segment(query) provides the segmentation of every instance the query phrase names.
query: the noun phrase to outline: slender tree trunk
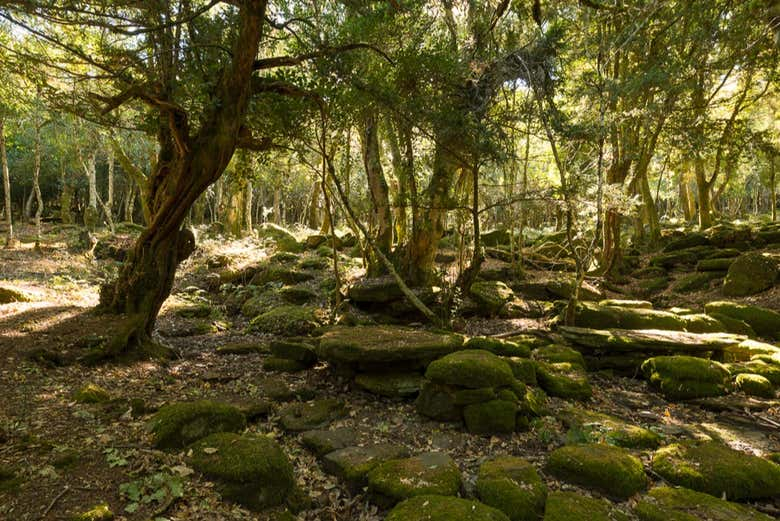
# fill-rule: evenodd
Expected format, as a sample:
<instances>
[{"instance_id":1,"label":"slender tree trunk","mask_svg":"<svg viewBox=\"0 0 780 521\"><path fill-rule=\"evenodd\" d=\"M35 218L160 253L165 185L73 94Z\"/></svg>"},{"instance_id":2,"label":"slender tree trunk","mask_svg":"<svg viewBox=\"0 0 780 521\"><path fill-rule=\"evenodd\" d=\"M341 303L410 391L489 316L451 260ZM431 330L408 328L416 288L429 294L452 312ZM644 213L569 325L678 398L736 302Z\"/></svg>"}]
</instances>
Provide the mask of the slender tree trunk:
<instances>
[{"instance_id":1,"label":"slender tree trunk","mask_svg":"<svg viewBox=\"0 0 780 521\"><path fill-rule=\"evenodd\" d=\"M0 160L2 164L4 195L5 217L7 227L6 242L7 247L13 246L15 238L14 234L12 214L11 193L10 176L7 157L5 134L4 128L5 120L5 116L0 114Z\"/></svg>"},{"instance_id":2,"label":"slender tree trunk","mask_svg":"<svg viewBox=\"0 0 780 521\"><path fill-rule=\"evenodd\" d=\"M362 138L362 150L365 170L367 175L372 206L372 213L375 224L374 240L377 246L385 256L389 256L392 245L393 231L391 210L389 200L389 191L381 163L377 122L375 115L371 114L364 119L364 126ZM382 262L372 254L369 259L369 266L368 270L369 276L375 276L385 272L386 270Z\"/></svg>"},{"instance_id":3,"label":"slender tree trunk","mask_svg":"<svg viewBox=\"0 0 780 521\"><path fill-rule=\"evenodd\" d=\"M651 246L657 245L660 240L661 236L659 217L655 202L648 179L647 170L648 164L644 160L638 173L639 175L638 183L643 202L643 211L649 230L649 242Z\"/></svg>"},{"instance_id":4,"label":"slender tree trunk","mask_svg":"<svg viewBox=\"0 0 780 521\"><path fill-rule=\"evenodd\" d=\"M320 219L319 202L321 190L321 180L313 182L310 194L307 216L307 226L312 229L318 229L320 226Z\"/></svg>"},{"instance_id":5,"label":"slender tree trunk","mask_svg":"<svg viewBox=\"0 0 780 521\"><path fill-rule=\"evenodd\" d=\"M775 159L773 155L770 159L770 194L771 214L772 222L775 222L777 218L777 204L776 181L776 174Z\"/></svg>"},{"instance_id":6,"label":"slender tree trunk","mask_svg":"<svg viewBox=\"0 0 780 521\"><path fill-rule=\"evenodd\" d=\"M404 158L401 152L398 134L398 130L388 119L387 130L388 143L390 148L393 170L396 180L396 186L394 202L395 226L396 244L400 245L405 243L407 238L408 222L407 214L408 216L409 182L409 175L406 171Z\"/></svg>"},{"instance_id":7,"label":"slender tree trunk","mask_svg":"<svg viewBox=\"0 0 780 521\"><path fill-rule=\"evenodd\" d=\"M252 235L254 226L253 221L253 183L249 180L247 180L245 190L244 203L245 201L244 212L244 225L246 234Z\"/></svg>"},{"instance_id":8,"label":"slender tree trunk","mask_svg":"<svg viewBox=\"0 0 780 521\"><path fill-rule=\"evenodd\" d=\"M135 204L136 190L134 185L130 184L128 187L127 192L124 211L124 219L126 222L133 223L134 217L134 210Z\"/></svg>"},{"instance_id":9,"label":"slender tree trunk","mask_svg":"<svg viewBox=\"0 0 780 521\"><path fill-rule=\"evenodd\" d=\"M41 246L40 242L42 233L41 226L41 221L43 209L43 201L40 186L41 150L41 124L39 120L39 115L36 114L34 125L35 127L35 138L33 182L33 190L36 200L36 206L35 221L36 231L35 250L40 251Z\"/></svg>"},{"instance_id":10,"label":"slender tree trunk","mask_svg":"<svg viewBox=\"0 0 780 521\"><path fill-rule=\"evenodd\" d=\"M71 212L71 208L73 197L73 188L67 181L65 163L61 157L59 163L60 169L60 216L63 224L71 224L75 221Z\"/></svg>"},{"instance_id":11,"label":"slender tree trunk","mask_svg":"<svg viewBox=\"0 0 780 521\"><path fill-rule=\"evenodd\" d=\"M281 194L281 188L275 188L273 196L273 216L274 214L273 222L278 225L282 224Z\"/></svg>"},{"instance_id":12,"label":"slender tree trunk","mask_svg":"<svg viewBox=\"0 0 780 521\"><path fill-rule=\"evenodd\" d=\"M711 188L706 178L705 168L703 159L697 155L694 161L695 178L697 187L698 209L698 218L699 228L702 230L712 227L712 223L710 189Z\"/></svg>"},{"instance_id":13,"label":"slender tree trunk","mask_svg":"<svg viewBox=\"0 0 780 521\"><path fill-rule=\"evenodd\" d=\"M108 185L107 190L108 190L107 197L106 206L113 219L114 203L114 178L115 158L112 150L109 146L107 153L108 175L107 181Z\"/></svg>"}]
</instances>

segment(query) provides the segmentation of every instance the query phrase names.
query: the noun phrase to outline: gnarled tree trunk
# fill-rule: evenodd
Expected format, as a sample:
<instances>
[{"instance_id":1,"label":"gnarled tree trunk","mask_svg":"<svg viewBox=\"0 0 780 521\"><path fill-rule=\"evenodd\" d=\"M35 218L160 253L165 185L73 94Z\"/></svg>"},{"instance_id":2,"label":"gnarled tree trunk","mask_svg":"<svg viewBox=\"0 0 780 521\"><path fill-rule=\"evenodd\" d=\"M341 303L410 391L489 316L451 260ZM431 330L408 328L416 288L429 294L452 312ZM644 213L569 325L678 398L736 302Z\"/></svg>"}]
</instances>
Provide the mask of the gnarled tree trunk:
<instances>
[{"instance_id":1,"label":"gnarled tree trunk","mask_svg":"<svg viewBox=\"0 0 780 521\"><path fill-rule=\"evenodd\" d=\"M389 200L389 191L381 163L377 120L373 113L365 116L362 140L362 150L365 170L367 175L375 225L374 238L376 245L385 256L389 256L392 245L393 231L391 210ZM376 276L386 271L385 266L373 254L369 256L368 276Z\"/></svg>"}]
</instances>

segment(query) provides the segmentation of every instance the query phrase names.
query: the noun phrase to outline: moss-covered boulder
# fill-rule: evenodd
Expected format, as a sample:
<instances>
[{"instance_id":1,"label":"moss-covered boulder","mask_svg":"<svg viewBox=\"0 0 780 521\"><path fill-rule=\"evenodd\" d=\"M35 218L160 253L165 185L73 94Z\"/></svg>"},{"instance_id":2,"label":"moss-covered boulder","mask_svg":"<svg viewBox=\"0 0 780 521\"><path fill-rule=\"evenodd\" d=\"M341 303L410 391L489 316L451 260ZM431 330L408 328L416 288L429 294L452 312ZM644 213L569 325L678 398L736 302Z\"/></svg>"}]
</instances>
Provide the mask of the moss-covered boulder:
<instances>
[{"instance_id":1,"label":"moss-covered boulder","mask_svg":"<svg viewBox=\"0 0 780 521\"><path fill-rule=\"evenodd\" d=\"M302 306L285 305L277 307L259 315L252 319L250 323L250 331L288 336L301 336L310 334L321 325L321 314L318 309L312 307Z\"/></svg>"},{"instance_id":2,"label":"moss-covered boulder","mask_svg":"<svg viewBox=\"0 0 780 521\"><path fill-rule=\"evenodd\" d=\"M469 294L479 306L489 314L495 314L508 302L514 298L514 293L506 284L500 281L482 281L473 283L470 288Z\"/></svg>"},{"instance_id":3,"label":"moss-covered boulder","mask_svg":"<svg viewBox=\"0 0 780 521\"><path fill-rule=\"evenodd\" d=\"M177 403L164 406L153 416L148 425L153 437L153 443L155 447L163 449L173 449L182 448L213 433L242 431L246 424L246 419L238 408L226 404L205 400L192 402Z\"/></svg>"},{"instance_id":4,"label":"moss-covered boulder","mask_svg":"<svg viewBox=\"0 0 780 521\"><path fill-rule=\"evenodd\" d=\"M424 495L411 498L400 503L388 513L384 521L509 521L508 517L499 510L476 501L445 496Z\"/></svg>"},{"instance_id":5,"label":"moss-covered boulder","mask_svg":"<svg viewBox=\"0 0 780 521\"><path fill-rule=\"evenodd\" d=\"M603 443L633 449L655 449L660 445L661 439L660 435L646 428L632 424L614 416L584 409L571 407L563 410L557 415L570 430L566 437L572 441L582 443Z\"/></svg>"},{"instance_id":6,"label":"moss-covered boulder","mask_svg":"<svg viewBox=\"0 0 780 521\"><path fill-rule=\"evenodd\" d=\"M753 396L767 398L774 398L775 394L772 383L766 377L756 374L744 373L742 374L738 374L735 379L735 384L738 389L748 395Z\"/></svg>"},{"instance_id":7,"label":"moss-covered boulder","mask_svg":"<svg viewBox=\"0 0 780 521\"><path fill-rule=\"evenodd\" d=\"M6 287L0 287L0 305L12 303L17 302L27 302L31 299L24 293L15 289Z\"/></svg>"},{"instance_id":8,"label":"moss-covered boulder","mask_svg":"<svg viewBox=\"0 0 780 521\"><path fill-rule=\"evenodd\" d=\"M752 338L757 337L756 333L748 323L742 320L718 313L707 314L722 324L726 332L739 335L743 335Z\"/></svg>"},{"instance_id":9,"label":"moss-covered boulder","mask_svg":"<svg viewBox=\"0 0 780 521\"><path fill-rule=\"evenodd\" d=\"M516 425L516 419L518 408L518 402L499 399L484 402L471 404L464 407L463 414L467 430L473 434L508 434L514 432Z\"/></svg>"},{"instance_id":10,"label":"moss-covered boulder","mask_svg":"<svg viewBox=\"0 0 780 521\"><path fill-rule=\"evenodd\" d=\"M303 432L301 436L301 441L304 446L313 452L316 456L320 457L336 450L352 446L357 442L357 432L349 428L338 428L330 430L314 430Z\"/></svg>"},{"instance_id":11,"label":"moss-covered boulder","mask_svg":"<svg viewBox=\"0 0 780 521\"><path fill-rule=\"evenodd\" d=\"M730 372L723 364L702 358L687 356L661 356L648 359L642 365L641 369L651 385L659 389L668 400L681 400L725 395L728 391L730 382Z\"/></svg>"},{"instance_id":12,"label":"moss-covered boulder","mask_svg":"<svg viewBox=\"0 0 780 521\"><path fill-rule=\"evenodd\" d=\"M663 248L663 252L676 252L680 250L684 250L690 248L705 246L709 246L711 243L709 238L703 233L693 232L689 233L686 233L669 241Z\"/></svg>"},{"instance_id":13,"label":"moss-covered boulder","mask_svg":"<svg viewBox=\"0 0 780 521\"><path fill-rule=\"evenodd\" d=\"M332 363L386 370L390 365L415 365L422 366L435 359L459 349L463 343L463 338L458 335L434 332L404 327L384 326L335 327L325 332L320 339L318 350L319 357Z\"/></svg>"},{"instance_id":14,"label":"moss-covered boulder","mask_svg":"<svg viewBox=\"0 0 780 521\"><path fill-rule=\"evenodd\" d=\"M103 387L93 383L88 383L74 393L73 398L77 403L86 403L90 404L107 402L111 400L111 394Z\"/></svg>"},{"instance_id":15,"label":"moss-covered boulder","mask_svg":"<svg viewBox=\"0 0 780 521\"><path fill-rule=\"evenodd\" d=\"M708 271L703 272L698 272L685 275L677 279L671 286L671 290L676 293L689 293L709 288L712 281L713 281L722 277L721 272Z\"/></svg>"},{"instance_id":16,"label":"moss-covered boulder","mask_svg":"<svg viewBox=\"0 0 780 521\"><path fill-rule=\"evenodd\" d=\"M655 329L677 331L683 331L686 323L676 314L660 310L637 308L626 308L614 306L602 306L595 303L585 302L579 302L575 312L575 322L578 326L597 329Z\"/></svg>"},{"instance_id":17,"label":"moss-covered boulder","mask_svg":"<svg viewBox=\"0 0 780 521\"><path fill-rule=\"evenodd\" d=\"M543 521L629 521L629 517L615 508L612 504L605 500L588 497L576 492L557 491L548 494L545 506L545 511Z\"/></svg>"},{"instance_id":18,"label":"moss-covered boulder","mask_svg":"<svg viewBox=\"0 0 780 521\"><path fill-rule=\"evenodd\" d=\"M736 259L730 266L723 285L723 295L730 297L737 297L753 295L770 288L775 284L778 274L777 261L758 252L747 252Z\"/></svg>"},{"instance_id":19,"label":"moss-covered boulder","mask_svg":"<svg viewBox=\"0 0 780 521\"><path fill-rule=\"evenodd\" d=\"M734 503L706 494L683 488L677 488L662 486L653 489L636 504L634 511L640 521L769 521L773 518L746 506Z\"/></svg>"},{"instance_id":20,"label":"moss-covered boulder","mask_svg":"<svg viewBox=\"0 0 780 521\"><path fill-rule=\"evenodd\" d=\"M588 488L594 489L613 497L623 499L630 497L644 489L647 485L647 481L641 461L625 449L609 445L589 443L562 447L550 453L547 464L547 471L558 478Z\"/></svg>"},{"instance_id":21,"label":"moss-covered boulder","mask_svg":"<svg viewBox=\"0 0 780 521\"><path fill-rule=\"evenodd\" d=\"M400 445L383 443L373 445L348 447L336 450L325 455L322 460L322 467L328 473L342 479L351 489L356 490L366 485L368 473L378 465L386 461L409 457L409 452L407 448Z\"/></svg>"},{"instance_id":22,"label":"moss-covered boulder","mask_svg":"<svg viewBox=\"0 0 780 521\"><path fill-rule=\"evenodd\" d=\"M706 314L698 313L685 314L681 317L684 321L686 331L694 333L708 333L727 332L726 326L719 320Z\"/></svg>"},{"instance_id":23,"label":"moss-covered boulder","mask_svg":"<svg viewBox=\"0 0 780 521\"><path fill-rule=\"evenodd\" d=\"M296 373L304 370L310 367L310 366L299 361L285 358L273 357L268 357L263 362L263 369L265 372Z\"/></svg>"},{"instance_id":24,"label":"moss-covered boulder","mask_svg":"<svg viewBox=\"0 0 780 521\"><path fill-rule=\"evenodd\" d=\"M728 367L732 374L753 374L761 376L769 380L772 385L776 386L780 386L780 365L770 362L770 363L760 360L752 360L748 362L728 364Z\"/></svg>"},{"instance_id":25,"label":"moss-covered boulder","mask_svg":"<svg viewBox=\"0 0 780 521\"><path fill-rule=\"evenodd\" d=\"M536 521L543 514L547 492L547 488L534 467L527 461L521 458L509 456L503 456L483 463L480 467L476 483L477 495L482 502L498 509L505 513L511 521Z\"/></svg>"},{"instance_id":26,"label":"moss-covered boulder","mask_svg":"<svg viewBox=\"0 0 780 521\"><path fill-rule=\"evenodd\" d=\"M356 375L355 380L356 386L370 393L388 397L407 397L417 395L420 391L423 385L424 379L420 373L414 372L392 372L388 373L365 373Z\"/></svg>"},{"instance_id":27,"label":"moss-covered boulder","mask_svg":"<svg viewBox=\"0 0 780 521\"><path fill-rule=\"evenodd\" d=\"M297 361L306 366L311 366L317 362L317 357L315 349L311 344L300 342L284 340L277 340L270 343L270 351L275 357Z\"/></svg>"},{"instance_id":28,"label":"moss-covered boulder","mask_svg":"<svg viewBox=\"0 0 780 521\"><path fill-rule=\"evenodd\" d=\"M635 309L652 309L653 307L652 302L641 300L615 299L606 299L597 303L601 306L608 306L624 308Z\"/></svg>"},{"instance_id":29,"label":"moss-covered boulder","mask_svg":"<svg viewBox=\"0 0 780 521\"><path fill-rule=\"evenodd\" d=\"M295 481L292 465L277 442L266 436L242 436L231 433L217 433L204 438L192 446L190 462L193 468L216 482L217 488L224 498L233 501L253 510L261 510L283 504L294 489Z\"/></svg>"},{"instance_id":30,"label":"moss-covered boulder","mask_svg":"<svg viewBox=\"0 0 780 521\"><path fill-rule=\"evenodd\" d=\"M724 301L706 303L705 308L706 313L710 315L717 314L725 315L745 322L750 325L757 334L764 337L777 338L780 334L780 313L770 309L750 305Z\"/></svg>"},{"instance_id":31,"label":"moss-covered boulder","mask_svg":"<svg viewBox=\"0 0 780 521\"><path fill-rule=\"evenodd\" d=\"M777 497L780 493L780 466L767 460L738 451L714 441L688 440L659 449L654 455L652 461L652 470L670 483L731 500L744 500Z\"/></svg>"},{"instance_id":32,"label":"moss-covered boulder","mask_svg":"<svg viewBox=\"0 0 780 521\"><path fill-rule=\"evenodd\" d=\"M699 272L727 272L734 261L734 258L726 257L721 258L712 258L700 260L696 265L696 270Z\"/></svg>"},{"instance_id":33,"label":"moss-covered boulder","mask_svg":"<svg viewBox=\"0 0 780 521\"><path fill-rule=\"evenodd\" d=\"M448 422L457 421L461 419L461 405L456 398L457 389L452 386L439 384L432 382L425 382L418 397L415 402L415 406L418 413L429 418L439 421Z\"/></svg>"},{"instance_id":34,"label":"moss-covered boulder","mask_svg":"<svg viewBox=\"0 0 780 521\"><path fill-rule=\"evenodd\" d=\"M509 365L516 379L528 385L537 385L536 370L536 364L534 361L527 358L513 357L505 357L504 359Z\"/></svg>"},{"instance_id":35,"label":"moss-covered boulder","mask_svg":"<svg viewBox=\"0 0 780 521\"><path fill-rule=\"evenodd\" d=\"M586 367L584 358L580 352L568 346L557 344L549 344L538 349L533 352L532 357L535 360L548 363L570 363L574 365L578 365L583 368Z\"/></svg>"},{"instance_id":36,"label":"moss-covered boulder","mask_svg":"<svg viewBox=\"0 0 780 521\"><path fill-rule=\"evenodd\" d=\"M70 521L111 521L114 519L114 515L108 504L103 503L95 506L81 513L75 515L70 518Z\"/></svg>"},{"instance_id":37,"label":"moss-covered boulder","mask_svg":"<svg viewBox=\"0 0 780 521\"><path fill-rule=\"evenodd\" d=\"M512 385L515 379L511 369L507 362L489 351L479 350L463 350L445 356L433 362L428 366L425 375L428 380L442 384L471 388L495 387Z\"/></svg>"},{"instance_id":38,"label":"moss-covered boulder","mask_svg":"<svg viewBox=\"0 0 780 521\"><path fill-rule=\"evenodd\" d=\"M292 233L280 226L272 223L266 222L261 225L258 229L258 235L260 239L267 238L272 239L276 244L277 250L281 252L299 252L303 250L303 245L300 244Z\"/></svg>"},{"instance_id":39,"label":"moss-covered boulder","mask_svg":"<svg viewBox=\"0 0 780 521\"><path fill-rule=\"evenodd\" d=\"M359 304L380 304L394 301L403 298L403 293L394 278L388 276L360 279L349 286L347 290L347 295L350 300Z\"/></svg>"},{"instance_id":40,"label":"moss-covered boulder","mask_svg":"<svg viewBox=\"0 0 780 521\"><path fill-rule=\"evenodd\" d=\"M250 284L256 286L261 286L271 283L297 284L314 279L314 274L297 269L292 262L284 265L273 262L270 263L259 266L251 279Z\"/></svg>"},{"instance_id":41,"label":"moss-covered boulder","mask_svg":"<svg viewBox=\"0 0 780 521\"><path fill-rule=\"evenodd\" d=\"M367 475L368 489L373 501L382 507L388 508L403 500L416 496L427 495L455 496L460 492L462 481L460 470L450 456L439 452L428 452L409 458L389 460L374 467Z\"/></svg>"},{"instance_id":42,"label":"moss-covered boulder","mask_svg":"<svg viewBox=\"0 0 780 521\"><path fill-rule=\"evenodd\" d=\"M528 358L531 352L531 348L527 344L515 342L508 340L486 337L473 337L468 339L464 345L464 349L481 350L486 350L500 356Z\"/></svg>"},{"instance_id":43,"label":"moss-covered boulder","mask_svg":"<svg viewBox=\"0 0 780 521\"><path fill-rule=\"evenodd\" d=\"M581 366L569 363L556 363L550 364L539 361L536 368L537 379L541 388L549 395L566 399L581 400L588 400L592 395L592 389L588 380L587 374Z\"/></svg>"},{"instance_id":44,"label":"moss-covered boulder","mask_svg":"<svg viewBox=\"0 0 780 521\"><path fill-rule=\"evenodd\" d=\"M282 300L291 304L303 305L314 301L318 298L318 294L308 287L300 285L282 287L279 291L279 295Z\"/></svg>"},{"instance_id":45,"label":"moss-covered boulder","mask_svg":"<svg viewBox=\"0 0 780 521\"><path fill-rule=\"evenodd\" d=\"M279 414L280 422L285 430L293 432L299 432L321 428L325 427L334 421L347 415L347 411L344 403L336 399L329 398L305 402L293 402L286 405L279 410Z\"/></svg>"}]
</instances>

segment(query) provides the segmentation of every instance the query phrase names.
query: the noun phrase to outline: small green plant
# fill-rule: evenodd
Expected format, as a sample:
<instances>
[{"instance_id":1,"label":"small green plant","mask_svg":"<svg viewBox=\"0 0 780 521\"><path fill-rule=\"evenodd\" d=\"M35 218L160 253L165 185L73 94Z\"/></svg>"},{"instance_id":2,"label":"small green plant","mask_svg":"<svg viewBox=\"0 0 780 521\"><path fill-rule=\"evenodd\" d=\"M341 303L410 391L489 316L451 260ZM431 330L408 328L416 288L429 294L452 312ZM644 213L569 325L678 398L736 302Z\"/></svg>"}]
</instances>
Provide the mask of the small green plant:
<instances>
[{"instance_id":1,"label":"small green plant","mask_svg":"<svg viewBox=\"0 0 780 521\"><path fill-rule=\"evenodd\" d=\"M119 494L129 502L124 509L127 513L134 513L143 505L148 505L153 503L162 504L167 500L179 498L183 496L183 479L179 476L163 471L129 482L119 485Z\"/></svg>"},{"instance_id":2,"label":"small green plant","mask_svg":"<svg viewBox=\"0 0 780 521\"><path fill-rule=\"evenodd\" d=\"M121 453L118 449L114 448L108 448L103 451L106 457L106 461L111 468L127 466L129 462Z\"/></svg>"}]
</instances>

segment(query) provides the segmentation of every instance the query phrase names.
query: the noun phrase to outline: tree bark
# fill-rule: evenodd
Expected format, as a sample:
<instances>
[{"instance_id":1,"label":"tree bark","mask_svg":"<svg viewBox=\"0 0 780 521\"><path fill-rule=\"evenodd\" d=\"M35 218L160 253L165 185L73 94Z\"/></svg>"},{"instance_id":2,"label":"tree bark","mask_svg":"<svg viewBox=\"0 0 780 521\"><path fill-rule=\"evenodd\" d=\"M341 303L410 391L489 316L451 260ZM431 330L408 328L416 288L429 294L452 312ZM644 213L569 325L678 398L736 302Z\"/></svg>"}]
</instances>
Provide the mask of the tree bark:
<instances>
[{"instance_id":1,"label":"tree bark","mask_svg":"<svg viewBox=\"0 0 780 521\"><path fill-rule=\"evenodd\" d=\"M392 217L389 199L389 191L381 163L377 120L373 113L365 116L362 140L362 151L365 170L368 180L373 216L375 224L374 239L375 244L385 256L389 256L392 245L393 234ZM368 276L376 276L386 272L386 269L382 262L373 255L369 255Z\"/></svg>"},{"instance_id":2,"label":"tree bark","mask_svg":"<svg viewBox=\"0 0 780 521\"><path fill-rule=\"evenodd\" d=\"M2 164L4 195L5 217L7 227L6 240L6 246L9 247L13 245L14 241L14 234L12 214L10 176L8 164L4 127L5 121L5 116L0 113L0 160Z\"/></svg>"},{"instance_id":3,"label":"tree bark","mask_svg":"<svg viewBox=\"0 0 780 521\"><path fill-rule=\"evenodd\" d=\"M33 191L35 195L36 205L35 221L36 233L35 249L39 252L41 247L40 242L42 233L41 228L41 222L43 207L43 201L40 188L41 149L41 125L38 114L36 114L34 125L35 129L34 161L33 182Z\"/></svg>"}]
</instances>

